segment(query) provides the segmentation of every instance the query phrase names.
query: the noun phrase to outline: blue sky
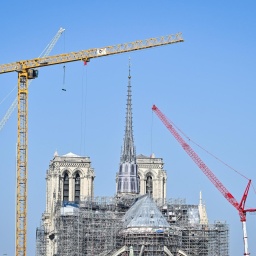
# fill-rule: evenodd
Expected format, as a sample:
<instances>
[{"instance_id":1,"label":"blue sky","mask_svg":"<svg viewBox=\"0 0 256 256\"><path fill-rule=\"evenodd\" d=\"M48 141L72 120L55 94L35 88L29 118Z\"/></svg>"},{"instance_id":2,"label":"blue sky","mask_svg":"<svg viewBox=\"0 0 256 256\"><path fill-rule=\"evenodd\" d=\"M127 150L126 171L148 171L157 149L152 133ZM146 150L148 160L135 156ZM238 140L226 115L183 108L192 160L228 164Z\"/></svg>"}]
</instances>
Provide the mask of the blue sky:
<instances>
[{"instance_id":1,"label":"blue sky","mask_svg":"<svg viewBox=\"0 0 256 256\"><path fill-rule=\"evenodd\" d=\"M60 27L67 29L51 53L55 54L111 45L181 32L185 42L146 50L95 59L85 66L80 62L66 64L65 84L63 84L63 64L39 69L39 78L32 82L29 92L29 148L28 255L35 255L35 231L45 207L45 173L56 149L60 155L70 152L90 156L96 173L95 194L112 196L115 192L115 176L118 166L124 132L126 95L129 57L132 63L131 72L132 78L134 137L138 154L150 155L152 150L157 157L163 157L168 175L168 197L177 198L186 198L187 203L197 204L199 199L199 191L202 190L210 221L225 220L230 226L230 255L243 255L242 227L237 212L222 196L190 159L156 116L152 114L151 108L154 103L178 126L195 141L255 182L255 150L256 136L255 73L256 41L255 28L256 20L255 11L256 5L255 1L173 1L169 0L153 1L79 1L27 1L23 2L19 1L3 1L0 12L2 21L0 59L1 64L38 57ZM1 132L0 191L2 195L2 208L0 212L0 254L14 255L15 231L15 148L17 137L17 116L15 112ZM247 184L247 180L238 175L201 151L194 148L221 181L239 201ZM2 118L16 95L16 89L5 101L1 102L17 83L17 73L9 73L0 75L0 117ZM256 216L248 214L247 219L250 255L256 255ZM246 206L256 208L255 193L252 188ZM62 91L63 86L67 92Z\"/></svg>"}]
</instances>

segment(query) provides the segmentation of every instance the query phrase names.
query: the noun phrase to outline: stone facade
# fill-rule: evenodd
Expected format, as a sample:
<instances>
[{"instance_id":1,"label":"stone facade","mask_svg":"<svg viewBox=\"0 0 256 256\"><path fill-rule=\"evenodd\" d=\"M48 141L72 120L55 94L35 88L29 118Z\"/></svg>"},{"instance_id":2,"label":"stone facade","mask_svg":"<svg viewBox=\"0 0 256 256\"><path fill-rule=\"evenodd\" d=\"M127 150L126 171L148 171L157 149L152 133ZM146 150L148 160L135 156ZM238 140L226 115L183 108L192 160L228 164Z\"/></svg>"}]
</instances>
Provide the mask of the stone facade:
<instances>
[{"instance_id":1,"label":"stone facade","mask_svg":"<svg viewBox=\"0 0 256 256\"><path fill-rule=\"evenodd\" d=\"M56 239L55 228L55 212L56 206L58 202L62 202L62 204L69 203L75 204L87 197L94 197L94 179L95 177L93 168L91 168L91 162L89 157L84 157L69 153L65 155L60 156L55 152L53 160L50 161L49 168L46 175L46 210L42 217L42 223L47 235L46 240L47 255L54 255Z\"/></svg>"},{"instance_id":2,"label":"stone facade","mask_svg":"<svg viewBox=\"0 0 256 256\"><path fill-rule=\"evenodd\" d=\"M154 199L162 199L166 198L166 190L167 174L165 170L163 169L164 165L163 159L161 158L156 158L153 153L150 157L149 157L142 155L138 155L136 159L137 159L138 171L140 190L140 195L149 194L151 194Z\"/></svg>"}]
</instances>

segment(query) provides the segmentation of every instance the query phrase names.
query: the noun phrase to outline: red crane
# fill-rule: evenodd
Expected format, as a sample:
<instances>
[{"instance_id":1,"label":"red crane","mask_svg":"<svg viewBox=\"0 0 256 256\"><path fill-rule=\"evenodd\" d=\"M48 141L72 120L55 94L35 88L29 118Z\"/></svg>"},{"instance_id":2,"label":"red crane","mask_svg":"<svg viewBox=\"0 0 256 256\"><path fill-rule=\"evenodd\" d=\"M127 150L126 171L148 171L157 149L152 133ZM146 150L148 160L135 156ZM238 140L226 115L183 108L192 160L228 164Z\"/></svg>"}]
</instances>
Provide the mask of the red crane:
<instances>
[{"instance_id":1,"label":"red crane","mask_svg":"<svg viewBox=\"0 0 256 256\"><path fill-rule=\"evenodd\" d=\"M250 255L248 248L248 240L246 226L246 212L256 212L256 209L250 208L252 209L245 209L245 205L249 190L251 183L250 179L243 194L240 204L234 197L227 189L219 180L215 175L201 159L194 150L190 147L176 130L173 125L172 125L161 111L154 105L153 105L152 109L167 128L178 142L179 142L182 147L191 158L203 172L213 184L222 194L238 211L240 217L240 221L242 222L243 233L244 247L244 255Z\"/></svg>"}]
</instances>

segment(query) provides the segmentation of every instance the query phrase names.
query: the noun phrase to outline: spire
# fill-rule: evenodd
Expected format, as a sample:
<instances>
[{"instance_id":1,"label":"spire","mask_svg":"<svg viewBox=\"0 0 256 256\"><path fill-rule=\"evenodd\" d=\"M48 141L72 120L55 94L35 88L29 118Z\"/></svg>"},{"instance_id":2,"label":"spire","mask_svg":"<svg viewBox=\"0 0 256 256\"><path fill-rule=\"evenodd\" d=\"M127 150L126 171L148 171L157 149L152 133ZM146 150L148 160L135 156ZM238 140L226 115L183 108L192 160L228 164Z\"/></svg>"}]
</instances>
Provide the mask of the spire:
<instances>
[{"instance_id":1,"label":"spire","mask_svg":"<svg viewBox=\"0 0 256 256\"><path fill-rule=\"evenodd\" d=\"M131 85L131 75L130 68L131 66L130 61L130 57L129 59L129 68L128 83L127 94L126 113L126 119L125 132L124 141L121 158L121 162L135 162L135 154L136 156L135 150L133 136L133 131L132 112L132 104Z\"/></svg>"},{"instance_id":2,"label":"spire","mask_svg":"<svg viewBox=\"0 0 256 256\"><path fill-rule=\"evenodd\" d=\"M120 164L117 182L118 182L117 187L117 194L138 194L139 192L138 176L137 171L136 156L133 137L133 133L132 110L132 103L131 86L130 57L129 59L129 67L127 95L126 112L125 132L122 150L120 160Z\"/></svg>"},{"instance_id":3,"label":"spire","mask_svg":"<svg viewBox=\"0 0 256 256\"><path fill-rule=\"evenodd\" d=\"M206 208L205 204L203 204L202 196L202 192L200 190L199 205L198 205L200 220L200 224L206 225L208 224L208 220Z\"/></svg>"}]
</instances>

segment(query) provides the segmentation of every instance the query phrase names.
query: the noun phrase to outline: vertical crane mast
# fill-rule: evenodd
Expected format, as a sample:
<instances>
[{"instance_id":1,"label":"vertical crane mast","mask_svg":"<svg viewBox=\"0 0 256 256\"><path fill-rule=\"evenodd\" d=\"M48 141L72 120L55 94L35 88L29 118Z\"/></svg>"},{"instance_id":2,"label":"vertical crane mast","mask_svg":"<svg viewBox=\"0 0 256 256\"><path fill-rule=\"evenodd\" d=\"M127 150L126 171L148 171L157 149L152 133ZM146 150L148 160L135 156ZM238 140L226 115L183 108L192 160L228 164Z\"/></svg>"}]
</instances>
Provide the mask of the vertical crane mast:
<instances>
[{"instance_id":1,"label":"vertical crane mast","mask_svg":"<svg viewBox=\"0 0 256 256\"><path fill-rule=\"evenodd\" d=\"M172 134L174 137L180 144L185 151L197 165L203 172L213 184L222 194L238 211L242 225L243 230L244 250L244 255L250 255L248 248L248 240L246 228L246 212L256 212L256 209L245 209L245 204L248 194L251 182L250 179L246 188L241 201L240 205L234 197L219 180L214 174L195 152L184 140L180 135L162 112L154 105L153 105L152 109L163 123L166 127Z\"/></svg>"},{"instance_id":2,"label":"vertical crane mast","mask_svg":"<svg viewBox=\"0 0 256 256\"><path fill-rule=\"evenodd\" d=\"M28 78L35 78L37 75L37 70L31 70L29 71L25 70L18 73L18 97L14 101L4 118L1 122L0 128L1 129L9 118L16 106L18 105L18 127L17 150L17 183L16 206L16 255L23 256L26 251L26 247L27 243L26 239L27 225L27 179L28 173L27 169L28 149L28 140L27 136L28 122L28 88L29 84L28 82ZM48 56L57 42L61 35L65 29L60 28L57 33L41 55ZM30 77L27 76L30 74Z\"/></svg>"},{"instance_id":3,"label":"vertical crane mast","mask_svg":"<svg viewBox=\"0 0 256 256\"><path fill-rule=\"evenodd\" d=\"M27 158L27 111L27 107L28 109L27 100L28 87L27 78L27 72L19 72L18 77L18 131L17 154L17 179L16 218L16 255L23 255L24 250L26 251L26 241L27 219Z\"/></svg>"},{"instance_id":4,"label":"vertical crane mast","mask_svg":"<svg viewBox=\"0 0 256 256\"><path fill-rule=\"evenodd\" d=\"M36 68L81 60L84 61L89 61L90 59L139 50L176 43L184 42L181 32L174 35L169 35L156 38L151 38L143 40L138 40L133 42L109 46L100 48L96 48L52 56L45 57L5 64L0 65L0 74L17 71L18 73L18 132L17 155L17 194L16 227L16 256L26 256L26 243L27 221L27 170L28 148L27 140L28 132L28 80L36 78L38 75L38 71Z\"/></svg>"}]
</instances>

